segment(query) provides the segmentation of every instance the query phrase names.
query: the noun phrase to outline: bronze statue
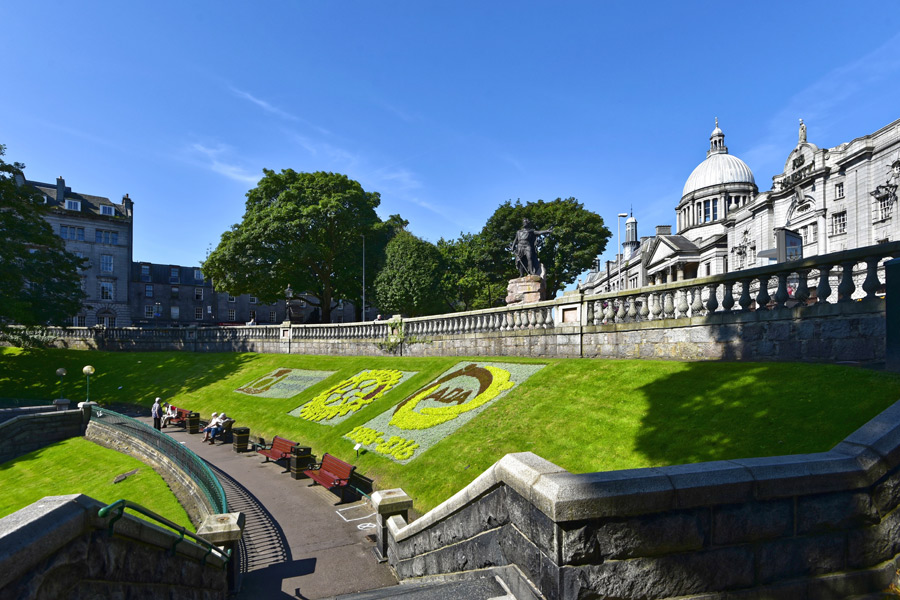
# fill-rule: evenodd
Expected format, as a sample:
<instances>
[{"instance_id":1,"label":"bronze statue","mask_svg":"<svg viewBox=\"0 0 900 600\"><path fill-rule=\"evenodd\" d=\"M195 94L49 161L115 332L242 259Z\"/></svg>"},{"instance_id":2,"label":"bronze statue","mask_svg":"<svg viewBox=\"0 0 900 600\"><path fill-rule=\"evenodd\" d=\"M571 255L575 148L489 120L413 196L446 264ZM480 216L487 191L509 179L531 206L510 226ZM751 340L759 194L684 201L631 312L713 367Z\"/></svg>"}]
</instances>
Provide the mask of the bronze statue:
<instances>
[{"instance_id":1,"label":"bronze statue","mask_svg":"<svg viewBox=\"0 0 900 600\"><path fill-rule=\"evenodd\" d=\"M510 249L513 251L516 257L516 266L521 277L526 275L535 275L543 277L545 273L543 267L537 257L537 246L540 242L540 237L548 234L552 232L553 228L546 230L535 230L528 218L524 218L522 224L522 228L516 232L516 236Z\"/></svg>"}]
</instances>

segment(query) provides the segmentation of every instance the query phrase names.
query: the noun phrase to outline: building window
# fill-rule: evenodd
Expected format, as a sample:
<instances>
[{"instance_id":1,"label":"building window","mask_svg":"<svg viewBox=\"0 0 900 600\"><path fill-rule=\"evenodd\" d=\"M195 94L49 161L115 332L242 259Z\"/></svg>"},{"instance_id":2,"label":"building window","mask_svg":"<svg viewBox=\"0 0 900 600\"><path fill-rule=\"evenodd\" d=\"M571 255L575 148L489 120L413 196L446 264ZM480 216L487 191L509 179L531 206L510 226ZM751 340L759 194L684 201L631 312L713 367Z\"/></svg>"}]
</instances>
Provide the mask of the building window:
<instances>
[{"instance_id":1,"label":"building window","mask_svg":"<svg viewBox=\"0 0 900 600\"><path fill-rule=\"evenodd\" d=\"M113 245L118 245L118 233L114 231L100 230L99 229L95 231L95 242L104 244Z\"/></svg>"},{"instance_id":2,"label":"building window","mask_svg":"<svg viewBox=\"0 0 900 600\"><path fill-rule=\"evenodd\" d=\"M705 265L706 276L710 276L711 274L711 263L709 262L708 261Z\"/></svg>"},{"instance_id":3,"label":"building window","mask_svg":"<svg viewBox=\"0 0 900 600\"><path fill-rule=\"evenodd\" d=\"M835 197L839 199L844 197L844 186L843 182L839 183L835 183Z\"/></svg>"},{"instance_id":4,"label":"building window","mask_svg":"<svg viewBox=\"0 0 900 600\"><path fill-rule=\"evenodd\" d=\"M113 273L113 256L104 254L105 255L101 255L100 268L101 272L108 273Z\"/></svg>"},{"instance_id":5,"label":"building window","mask_svg":"<svg viewBox=\"0 0 900 600\"><path fill-rule=\"evenodd\" d=\"M60 227L60 236L64 239L76 241L84 241L85 237L85 232L83 227L77 227L62 225Z\"/></svg>"},{"instance_id":6,"label":"building window","mask_svg":"<svg viewBox=\"0 0 900 600\"><path fill-rule=\"evenodd\" d=\"M832 215L832 235L842 234L846 233L847 217L846 211L841 211Z\"/></svg>"},{"instance_id":7,"label":"building window","mask_svg":"<svg viewBox=\"0 0 900 600\"><path fill-rule=\"evenodd\" d=\"M148 319L150 319L154 317L154 306L152 305L145 305L144 310L144 317Z\"/></svg>"},{"instance_id":8,"label":"building window","mask_svg":"<svg viewBox=\"0 0 900 600\"><path fill-rule=\"evenodd\" d=\"M66 200L66 209L73 211L81 211L81 205L80 201L74 200Z\"/></svg>"},{"instance_id":9,"label":"building window","mask_svg":"<svg viewBox=\"0 0 900 600\"><path fill-rule=\"evenodd\" d=\"M203 281L204 278L201 270L199 269L194 269L194 279L198 281Z\"/></svg>"},{"instance_id":10,"label":"building window","mask_svg":"<svg viewBox=\"0 0 900 600\"><path fill-rule=\"evenodd\" d=\"M717 208L718 204L718 200L719 199L715 198L712 201L712 220L714 221L718 219L718 213Z\"/></svg>"},{"instance_id":11,"label":"building window","mask_svg":"<svg viewBox=\"0 0 900 600\"><path fill-rule=\"evenodd\" d=\"M229 295L228 298L228 302L232 303L236 302L236 297L231 295Z\"/></svg>"},{"instance_id":12,"label":"building window","mask_svg":"<svg viewBox=\"0 0 900 600\"><path fill-rule=\"evenodd\" d=\"M171 297L173 298L177 298L179 297L179 293L180 291L178 286L172 286L171 291Z\"/></svg>"},{"instance_id":13,"label":"building window","mask_svg":"<svg viewBox=\"0 0 900 600\"><path fill-rule=\"evenodd\" d=\"M145 297L150 298L152 298L154 294L154 289L152 284L146 284L145 287Z\"/></svg>"},{"instance_id":14,"label":"building window","mask_svg":"<svg viewBox=\"0 0 900 600\"><path fill-rule=\"evenodd\" d=\"M236 320L236 313L235 309L229 309L228 312L228 320L232 322Z\"/></svg>"},{"instance_id":15,"label":"building window","mask_svg":"<svg viewBox=\"0 0 900 600\"><path fill-rule=\"evenodd\" d=\"M195 307L194 311L195 317L194 315L195 320L202 320L203 318L203 308L201 307Z\"/></svg>"},{"instance_id":16,"label":"building window","mask_svg":"<svg viewBox=\"0 0 900 600\"><path fill-rule=\"evenodd\" d=\"M257 302L257 297L253 296L250 296L249 298L249 302L252 304L256 304Z\"/></svg>"},{"instance_id":17,"label":"building window","mask_svg":"<svg viewBox=\"0 0 900 600\"><path fill-rule=\"evenodd\" d=\"M799 228L798 231L801 236L804 245L814 244L817 243L818 231L818 223L810 223L810 224Z\"/></svg>"},{"instance_id":18,"label":"building window","mask_svg":"<svg viewBox=\"0 0 900 600\"><path fill-rule=\"evenodd\" d=\"M108 216L114 216L115 214L115 209L113 206L109 205L101 205L101 215Z\"/></svg>"},{"instance_id":19,"label":"building window","mask_svg":"<svg viewBox=\"0 0 900 600\"><path fill-rule=\"evenodd\" d=\"M101 300L112 300L114 295L113 284L110 282L100 282L100 296Z\"/></svg>"},{"instance_id":20,"label":"building window","mask_svg":"<svg viewBox=\"0 0 900 600\"><path fill-rule=\"evenodd\" d=\"M634 289L638 287L638 277L636 276L632 276L629 281L629 285L631 289Z\"/></svg>"},{"instance_id":21,"label":"building window","mask_svg":"<svg viewBox=\"0 0 900 600\"><path fill-rule=\"evenodd\" d=\"M172 306L170 309L171 318L174 319L179 319L180 317L180 307L176 306Z\"/></svg>"},{"instance_id":22,"label":"building window","mask_svg":"<svg viewBox=\"0 0 900 600\"><path fill-rule=\"evenodd\" d=\"M703 204L703 222L707 222L710 221L711 213L711 200L705 200Z\"/></svg>"},{"instance_id":23,"label":"building window","mask_svg":"<svg viewBox=\"0 0 900 600\"><path fill-rule=\"evenodd\" d=\"M178 283L180 280L180 269L177 267L170 267L170 283Z\"/></svg>"},{"instance_id":24,"label":"building window","mask_svg":"<svg viewBox=\"0 0 900 600\"><path fill-rule=\"evenodd\" d=\"M251 321L255 321L256 319L256 314L257 314L255 310L251 310L250 312L249 310L250 320Z\"/></svg>"},{"instance_id":25,"label":"building window","mask_svg":"<svg viewBox=\"0 0 900 600\"><path fill-rule=\"evenodd\" d=\"M890 218L892 210L893 202L893 197L889 196L885 197L879 198L878 203L878 216L879 220L885 220Z\"/></svg>"},{"instance_id":26,"label":"building window","mask_svg":"<svg viewBox=\"0 0 900 600\"><path fill-rule=\"evenodd\" d=\"M272 310L269 314L269 321L273 323L277 321L277 315L276 311Z\"/></svg>"},{"instance_id":27,"label":"building window","mask_svg":"<svg viewBox=\"0 0 900 600\"><path fill-rule=\"evenodd\" d=\"M80 327L85 327L86 323L86 316L84 315L78 315L74 317L73 318L73 326Z\"/></svg>"},{"instance_id":28,"label":"building window","mask_svg":"<svg viewBox=\"0 0 900 600\"><path fill-rule=\"evenodd\" d=\"M141 281L147 282L151 281L150 269L150 265L141 265Z\"/></svg>"},{"instance_id":29,"label":"building window","mask_svg":"<svg viewBox=\"0 0 900 600\"><path fill-rule=\"evenodd\" d=\"M197 287L194 291L194 296L195 300L203 300L203 288Z\"/></svg>"}]
</instances>

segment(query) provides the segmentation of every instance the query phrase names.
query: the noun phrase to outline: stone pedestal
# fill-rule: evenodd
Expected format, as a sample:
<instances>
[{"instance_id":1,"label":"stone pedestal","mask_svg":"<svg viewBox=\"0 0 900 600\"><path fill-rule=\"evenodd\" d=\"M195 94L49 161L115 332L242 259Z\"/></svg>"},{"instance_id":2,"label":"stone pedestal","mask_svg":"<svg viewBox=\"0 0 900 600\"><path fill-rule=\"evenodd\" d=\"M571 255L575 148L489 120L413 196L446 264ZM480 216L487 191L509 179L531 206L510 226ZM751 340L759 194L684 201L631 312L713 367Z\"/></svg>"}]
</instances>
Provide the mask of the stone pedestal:
<instances>
[{"instance_id":1,"label":"stone pedestal","mask_svg":"<svg viewBox=\"0 0 900 600\"><path fill-rule=\"evenodd\" d=\"M70 403L69 399L63 398L57 398L59 399L54 399L53 403L55 406L57 411L63 411L68 410Z\"/></svg>"},{"instance_id":2,"label":"stone pedestal","mask_svg":"<svg viewBox=\"0 0 900 600\"><path fill-rule=\"evenodd\" d=\"M373 551L380 563L388 560L388 531L387 522L390 517L398 515L408 522L408 511L412 506L412 500L402 489L378 490L371 495L372 504L377 513L377 527L376 531L377 541Z\"/></svg>"},{"instance_id":3,"label":"stone pedestal","mask_svg":"<svg viewBox=\"0 0 900 600\"><path fill-rule=\"evenodd\" d=\"M539 302L546 299L546 289L544 280L539 275L530 275L510 280L508 286L508 293L506 300L507 305L518 304L525 304Z\"/></svg>"},{"instance_id":4,"label":"stone pedestal","mask_svg":"<svg viewBox=\"0 0 900 600\"><path fill-rule=\"evenodd\" d=\"M230 551L231 557L227 564L229 591L237 591L238 583L240 559L237 555L240 540L245 526L245 513L237 512L211 515L205 518L197 530L197 535L226 551Z\"/></svg>"}]
</instances>

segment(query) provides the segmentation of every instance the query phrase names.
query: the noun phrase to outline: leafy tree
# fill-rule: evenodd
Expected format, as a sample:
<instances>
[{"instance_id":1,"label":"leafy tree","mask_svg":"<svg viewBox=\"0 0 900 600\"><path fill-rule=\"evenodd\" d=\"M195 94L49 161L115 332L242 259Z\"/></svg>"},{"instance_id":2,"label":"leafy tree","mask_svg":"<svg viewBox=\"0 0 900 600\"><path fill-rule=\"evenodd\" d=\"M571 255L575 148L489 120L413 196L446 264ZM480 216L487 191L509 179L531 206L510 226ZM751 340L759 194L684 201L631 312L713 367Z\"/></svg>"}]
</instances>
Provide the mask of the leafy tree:
<instances>
[{"instance_id":1,"label":"leafy tree","mask_svg":"<svg viewBox=\"0 0 900 600\"><path fill-rule=\"evenodd\" d=\"M443 287L446 293L446 302L452 310L466 311L492 307L502 303L506 293L506 283L492 282L488 271L489 259L488 246L480 235L469 233L461 233L459 238L455 240L439 239L437 246L443 258L446 268L443 278Z\"/></svg>"},{"instance_id":2,"label":"leafy tree","mask_svg":"<svg viewBox=\"0 0 900 600\"><path fill-rule=\"evenodd\" d=\"M575 280L579 274L591 267L595 257L602 253L611 234L605 226L601 216L584 208L582 203L573 198L559 199L549 202L541 200L524 204L517 200L515 204L510 201L501 204L487 222L480 235L488 248L489 264L487 272L491 281L505 286L509 279L518 277L513 255L508 249L522 223L523 218L529 218L536 229L554 228L553 232L544 238L537 255L547 271L546 289L550 298L554 297L556 293Z\"/></svg>"},{"instance_id":3,"label":"leafy tree","mask_svg":"<svg viewBox=\"0 0 900 600\"><path fill-rule=\"evenodd\" d=\"M54 233L46 218L50 209L44 205L36 189L24 184L24 165L20 163L7 163L0 158L0 298L0 337L22 343L39 339L40 333L28 330L52 323L61 323L78 312L86 295L81 289L79 270L84 261L66 250L62 239ZM14 333L8 328L10 324L25 325L24 338L21 331ZM0 143L0 156L5 156L6 147Z\"/></svg>"},{"instance_id":4,"label":"leafy tree","mask_svg":"<svg viewBox=\"0 0 900 600\"><path fill-rule=\"evenodd\" d=\"M203 272L214 281L215 289L233 294L251 293L267 304L284 298L284 291L289 284L297 293L308 292L316 297L309 301L320 308L322 320L327 322L338 298L355 300L361 296L362 260L362 235L374 245L372 263L367 253L367 267L377 267L378 244L385 244L397 223L403 221L396 215L384 224L374 210L381 203L378 192L366 192L359 183L341 174L324 172L306 173L286 169L278 173L264 168L264 176L255 188L248 192L243 220L224 233L219 244L203 264Z\"/></svg>"},{"instance_id":5,"label":"leafy tree","mask_svg":"<svg viewBox=\"0 0 900 600\"><path fill-rule=\"evenodd\" d=\"M413 235L406 231L401 231L387 244L385 254L385 264L375 280L375 289L378 306L387 313L399 313L412 317L438 313L445 309L441 286L443 270L443 261L440 253L434 245Z\"/></svg>"}]
</instances>

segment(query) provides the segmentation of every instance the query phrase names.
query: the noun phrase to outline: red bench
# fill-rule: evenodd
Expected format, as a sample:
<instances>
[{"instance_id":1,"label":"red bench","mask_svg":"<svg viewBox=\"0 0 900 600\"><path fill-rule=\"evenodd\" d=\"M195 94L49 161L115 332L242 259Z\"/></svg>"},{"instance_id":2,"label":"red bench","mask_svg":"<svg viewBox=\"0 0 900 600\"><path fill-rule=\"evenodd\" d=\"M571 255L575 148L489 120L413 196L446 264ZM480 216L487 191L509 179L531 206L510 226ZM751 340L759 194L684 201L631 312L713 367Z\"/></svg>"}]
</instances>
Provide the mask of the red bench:
<instances>
[{"instance_id":1,"label":"red bench","mask_svg":"<svg viewBox=\"0 0 900 600\"><path fill-rule=\"evenodd\" d=\"M257 448L257 452L267 457L264 462L268 462L270 459L276 462L281 459L290 458L293 449L297 444L294 442L278 436L274 436L271 445L267 447L263 445Z\"/></svg>"},{"instance_id":2,"label":"red bench","mask_svg":"<svg viewBox=\"0 0 900 600\"><path fill-rule=\"evenodd\" d=\"M356 467L327 453L324 454L321 462L304 472L304 474L323 486L331 490L337 487L341 487L341 500L343 501L344 488L348 485L351 474Z\"/></svg>"},{"instance_id":3,"label":"red bench","mask_svg":"<svg viewBox=\"0 0 900 600\"><path fill-rule=\"evenodd\" d=\"M176 412L175 416L168 419L167 424L176 425L180 425L186 428L186 420L190 411L186 409L175 407Z\"/></svg>"}]
</instances>

